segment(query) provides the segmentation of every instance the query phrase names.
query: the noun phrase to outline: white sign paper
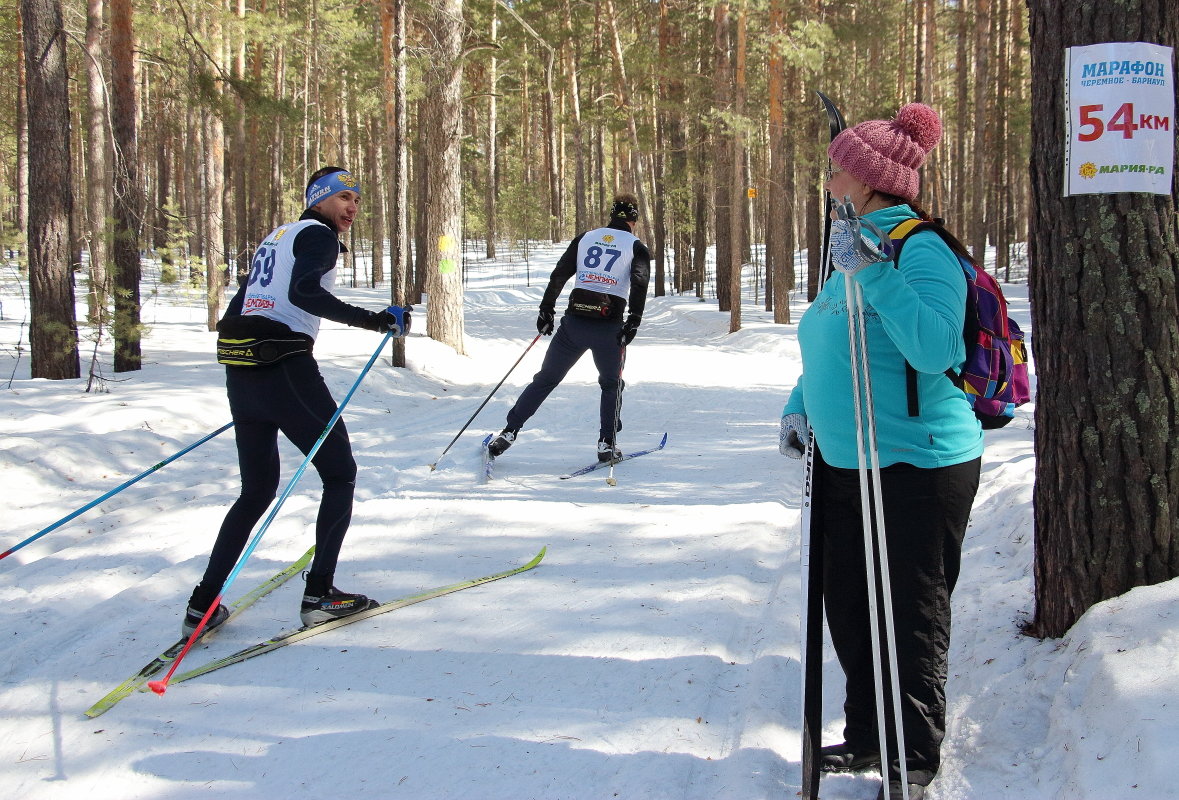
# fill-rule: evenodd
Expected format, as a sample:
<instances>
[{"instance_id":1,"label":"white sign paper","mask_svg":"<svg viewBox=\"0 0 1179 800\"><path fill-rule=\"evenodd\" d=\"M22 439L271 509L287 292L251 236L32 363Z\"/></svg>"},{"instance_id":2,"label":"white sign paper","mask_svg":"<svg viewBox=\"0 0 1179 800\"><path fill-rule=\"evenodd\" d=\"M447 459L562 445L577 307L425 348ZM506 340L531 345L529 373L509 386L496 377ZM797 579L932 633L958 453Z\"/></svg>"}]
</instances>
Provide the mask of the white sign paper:
<instances>
[{"instance_id":1,"label":"white sign paper","mask_svg":"<svg viewBox=\"0 0 1179 800\"><path fill-rule=\"evenodd\" d=\"M1130 192L1171 194L1176 128L1173 48L1142 42L1122 42L1065 48L1066 145L1065 150L1064 195Z\"/></svg>"}]
</instances>

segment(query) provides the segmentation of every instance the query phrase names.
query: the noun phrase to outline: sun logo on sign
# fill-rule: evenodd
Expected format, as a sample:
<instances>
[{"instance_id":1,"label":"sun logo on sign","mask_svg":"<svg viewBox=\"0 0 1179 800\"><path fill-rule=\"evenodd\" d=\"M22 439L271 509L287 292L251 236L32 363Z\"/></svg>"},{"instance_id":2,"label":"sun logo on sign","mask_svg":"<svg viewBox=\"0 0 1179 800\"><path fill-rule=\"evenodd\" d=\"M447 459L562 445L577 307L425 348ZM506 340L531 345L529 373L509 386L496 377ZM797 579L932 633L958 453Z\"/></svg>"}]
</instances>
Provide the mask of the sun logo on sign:
<instances>
[{"instance_id":1,"label":"sun logo on sign","mask_svg":"<svg viewBox=\"0 0 1179 800\"><path fill-rule=\"evenodd\" d=\"M1085 162L1080 166L1079 171L1080 176L1087 179L1090 179L1095 177L1097 173L1097 168L1095 164L1091 162Z\"/></svg>"}]
</instances>

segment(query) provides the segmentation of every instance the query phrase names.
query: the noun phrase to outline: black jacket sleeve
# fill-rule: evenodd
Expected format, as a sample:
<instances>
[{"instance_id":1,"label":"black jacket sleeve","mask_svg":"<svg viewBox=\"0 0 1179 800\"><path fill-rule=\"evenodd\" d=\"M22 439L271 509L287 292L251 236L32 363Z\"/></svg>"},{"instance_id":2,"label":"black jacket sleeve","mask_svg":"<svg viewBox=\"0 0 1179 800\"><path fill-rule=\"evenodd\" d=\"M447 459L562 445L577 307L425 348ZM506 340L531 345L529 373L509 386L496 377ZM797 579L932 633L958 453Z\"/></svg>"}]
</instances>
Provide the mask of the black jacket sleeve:
<instances>
[{"instance_id":1,"label":"black jacket sleeve","mask_svg":"<svg viewBox=\"0 0 1179 800\"><path fill-rule=\"evenodd\" d=\"M637 240L634 245L631 278L631 285L628 303L628 315L634 315L641 318L644 311L647 292L650 278L651 258L648 248L641 242Z\"/></svg>"},{"instance_id":2,"label":"black jacket sleeve","mask_svg":"<svg viewBox=\"0 0 1179 800\"><path fill-rule=\"evenodd\" d=\"M238 289L228 304L224 315L225 317L241 315L244 302L245 289L248 278L248 273L238 277Z\"/></svg>"},{"instance_id":3,"label":"black jacket sleeve","mask_svg":"<svg viewBox=\"0 0 1179 800\"><path fill-rule=\"evenodd\" d=\"M344 302L323 287L321 282L324 275L335 267L341 246L336 234L331 229L321 225L311 225L298 233L293 245L294 263L288 297L291 303L310 314L354 327L365 327L373 312Z\"/></svg>"},{"instance_id":4,"label":"black jacket sleeve","mask_svg":"<svg viewBox=\"0 0 1179 800\"><path fill-rule=\"evenodd\" d=\"M548 285L541 300L540 309L555 313L556 302L569 279L575 275L577 270L576 257L579 244L584 234L579 234L573 240L559 259L550 277Z\"/></svg>"}]
</instances>

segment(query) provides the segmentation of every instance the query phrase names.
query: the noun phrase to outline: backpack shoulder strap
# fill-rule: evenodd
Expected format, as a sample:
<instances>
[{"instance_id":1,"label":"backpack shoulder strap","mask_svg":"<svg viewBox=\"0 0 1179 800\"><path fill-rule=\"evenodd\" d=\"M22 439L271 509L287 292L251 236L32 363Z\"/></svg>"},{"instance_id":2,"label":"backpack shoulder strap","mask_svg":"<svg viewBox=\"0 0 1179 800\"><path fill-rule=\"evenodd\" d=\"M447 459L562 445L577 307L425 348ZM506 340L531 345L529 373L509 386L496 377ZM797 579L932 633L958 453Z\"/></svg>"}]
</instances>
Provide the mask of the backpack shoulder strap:
<instances>
[{"instance_id":1,"label":"backpack shoulder strap","mask_svg":"<svg viewBox=\"0 0 1179 800\"><path fill-rule=\"evenodd\" d=\"M903 221L890 230L889 235L890 239L897 241L902 241L908 237L917 227L923 225L929 228L929 223L919 218L911 218Z\"/></svg>"},{"instance_id":2,"label":"backpack shoulder strap","mask_svg":"<svg viewBox=\"0 0 1179 800\"><path fill-rule=\"evenodd\" d=\"M895 267L899 268L899 258L904 244L911 235L922 230L930 230L936 233L954 250L953 246L945 237L945 231L942 226L934 222L917 218L910 218L901 222L889 231L889 238L892 244L892 257ZM920 411L917 390L917 372L906 359L906 391L909 417L919 417ZM944 374L961 389L961 377L951 369L947 369ZM961 264L961 257L955 252L956 256ZM972 280L974 275L968 275Z\"/></svg>"}]
</instances>

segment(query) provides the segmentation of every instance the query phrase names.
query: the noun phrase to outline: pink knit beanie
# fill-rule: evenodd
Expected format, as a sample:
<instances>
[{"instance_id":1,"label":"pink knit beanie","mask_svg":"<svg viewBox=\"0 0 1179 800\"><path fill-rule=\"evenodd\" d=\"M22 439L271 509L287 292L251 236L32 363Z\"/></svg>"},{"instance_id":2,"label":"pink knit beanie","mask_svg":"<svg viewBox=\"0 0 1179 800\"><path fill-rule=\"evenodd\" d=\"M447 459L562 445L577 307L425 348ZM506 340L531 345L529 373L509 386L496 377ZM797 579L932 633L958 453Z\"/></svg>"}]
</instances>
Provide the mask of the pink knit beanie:
<instances>
[{"instance_id":1,"label":"pink knit beanie","mask_svg":"<svg viewBox=\"0 0 1179 800\"><path fill-rule=\"evenodd\" d=\"M828 146L828 154L832 161L855 178L875 190L910 201L916 198L920 183L917 170L924 162L927 155L940 140L943 128L938 114L930 107L920 103L913 103L902 107L893 121L874 120L861 123L840 133Z\"/></svg>"}]
</instances>

